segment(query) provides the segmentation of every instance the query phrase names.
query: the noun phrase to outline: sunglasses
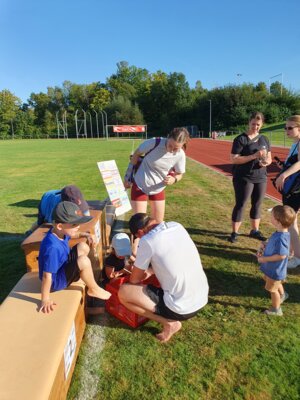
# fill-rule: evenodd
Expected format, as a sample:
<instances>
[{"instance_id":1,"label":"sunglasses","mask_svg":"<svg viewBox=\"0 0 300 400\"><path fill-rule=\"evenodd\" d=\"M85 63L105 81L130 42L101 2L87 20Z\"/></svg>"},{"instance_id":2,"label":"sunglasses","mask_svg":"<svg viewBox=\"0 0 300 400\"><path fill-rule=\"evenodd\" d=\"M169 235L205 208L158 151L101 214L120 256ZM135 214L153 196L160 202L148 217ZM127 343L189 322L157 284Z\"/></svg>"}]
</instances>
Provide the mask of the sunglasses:
<instances>
[{"instance_id":1,"label":"sunglasses","mask_svg":"<svg viewBox=\"0 0 300 400\"><path fill-rule=\"evenodd\" d=\"M289 126L287 127L288 126L284 127L284 130L291 130L298 127L299 126Z\"/></svg>"}]
</instances>

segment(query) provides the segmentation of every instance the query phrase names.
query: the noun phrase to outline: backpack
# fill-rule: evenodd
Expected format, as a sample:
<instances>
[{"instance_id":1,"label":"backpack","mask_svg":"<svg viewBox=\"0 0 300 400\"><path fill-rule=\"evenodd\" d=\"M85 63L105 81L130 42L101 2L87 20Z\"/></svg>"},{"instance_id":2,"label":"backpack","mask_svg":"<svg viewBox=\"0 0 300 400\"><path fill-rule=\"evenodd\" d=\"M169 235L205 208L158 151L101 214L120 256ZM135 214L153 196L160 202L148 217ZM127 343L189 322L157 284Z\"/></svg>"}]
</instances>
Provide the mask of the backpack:
<instances>
[{"instance_id":1,"label":"backpack","mask_svg":"<svg viewBox=\"0 0 300 400\"><path fill-rule=\"evenodd\" d=\"M134 177L144 158L156 148L160 143L162 138L161 137L157 137L156 139L155 137L155 144L153 148L151 149L146 153L143 156L139 157L138 162L133 166L130 162L128 168L125 175L125 179L130 182L132 182L134 181Z\"/></svg>"},{"instance_id":2,"label":"backpack","mask_svg":"<svg viewBox=\"0 0 300 400\"><path fill-rule=\"evenodd\" d=\"M292 153L285 163L284 164L281 170L273 180L272 178L272 182L275 188L283 195L287 198L291 197L293 195L300 193L300 170L292 174L286 178L284 182L283 188L282 190L278 190L275 184L277 178L295 163L298 161L298 155L294 154L299 145L300 140L295 147Z\"/></svg>"}]
</instances>

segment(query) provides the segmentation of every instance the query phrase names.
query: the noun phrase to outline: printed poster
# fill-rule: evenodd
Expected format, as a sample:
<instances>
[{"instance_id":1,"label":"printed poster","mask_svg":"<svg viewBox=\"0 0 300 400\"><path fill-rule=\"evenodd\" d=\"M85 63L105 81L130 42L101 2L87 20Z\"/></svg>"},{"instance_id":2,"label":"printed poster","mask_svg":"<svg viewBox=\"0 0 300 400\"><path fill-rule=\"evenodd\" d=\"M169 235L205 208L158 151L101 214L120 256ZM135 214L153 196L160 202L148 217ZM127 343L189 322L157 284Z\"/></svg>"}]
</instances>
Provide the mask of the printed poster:
<instances>
[{"instance_id":1,"label":"printed poster","mask_svg":"<svg viewBox=\"0 0 300 400\"><path fill-rule=\"evenodd\" d=\"M65 346L64 350L64 354L65 374L65 380L67 380L68 376L72 363L73 360L75 356L76 348L76 337L75 328L75 324L73 321L71 331L68 338L67 343Z\"/></svg>"},{"instance_id":2,"label":"printed poster","mask_svg":"<svg viewBox=\"0 0 300 400\"><path fill-rule=\"evenodd\" d=\"M131 205L117 166L115 160L108 161L98 162L97 164L107 190L112 205L116 208L115 212L117 217L131 210Z\"/></svg>"}]
</instances>

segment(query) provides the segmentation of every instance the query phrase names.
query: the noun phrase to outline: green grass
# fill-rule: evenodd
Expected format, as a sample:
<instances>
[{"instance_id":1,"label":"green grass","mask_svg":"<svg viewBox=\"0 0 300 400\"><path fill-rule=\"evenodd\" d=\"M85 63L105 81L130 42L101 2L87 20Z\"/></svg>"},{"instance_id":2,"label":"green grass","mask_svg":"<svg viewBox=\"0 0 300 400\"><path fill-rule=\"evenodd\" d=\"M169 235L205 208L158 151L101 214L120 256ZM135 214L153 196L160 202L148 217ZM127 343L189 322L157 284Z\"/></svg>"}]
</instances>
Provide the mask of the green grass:
<instances>
[{"instance_id":1,"label":"green grass","mask_svg":"<svg viewBox=\"0 0 300 400\"><path fill-rule=\"evenodd\" d=\"M168 343L162 346L153 335L158 332L159 326L153 322L148 322L139 329L134 330L108 315L90 318L68 396L69 400L87 398L103 400L120 399L188 399L222 399L299 399L300 387L299 335L300 327L300 277L290 274L285 288L291 297L283 306L284 316L277 318L264 316L261 312L271 304L268 295L263 288L263 283L254 254L259 243L245 235L234 245L226 241L230 230L230 219L233 202L233 192L230 180L192 161L188 161L186 175L180 183L167 189L167 205L166 220L175 220L182 223L190 233L200 253L210 286L209 303L196 317L183 323L183 329ZM23 255L19 247L21 235L33 221L37 201L43 192L72 182L80 186L88 199L105 197L106 193L96 166L96 161L115 158L123 174L131 149L132 141L54 141L42 141L6 142L0 144L1 213L1 293L4 297L25 270ZM263 205L262 231L268 235L273 231L267 209L275 203L267 199ZM241 232L246 234L251 230L246 216Z\"/></svg>"},{"instance_id":2,"label":"green grass","mask_svg":"<svg viewBox=\"0 0 300 400\"><path fill-rule=\"evenodd\" d=\"M269 141L270 141L271 145L277 146L290 147L293 142L292 140L286 137L286 134L284 129L285 123L286 122L280 122L282 123L267 124L261 129L260 133L268 137ZM239 134L234 134L236 135L231 135L221 138L224 139L228 140L232 140Z\"/></svg>"}]
</instances>

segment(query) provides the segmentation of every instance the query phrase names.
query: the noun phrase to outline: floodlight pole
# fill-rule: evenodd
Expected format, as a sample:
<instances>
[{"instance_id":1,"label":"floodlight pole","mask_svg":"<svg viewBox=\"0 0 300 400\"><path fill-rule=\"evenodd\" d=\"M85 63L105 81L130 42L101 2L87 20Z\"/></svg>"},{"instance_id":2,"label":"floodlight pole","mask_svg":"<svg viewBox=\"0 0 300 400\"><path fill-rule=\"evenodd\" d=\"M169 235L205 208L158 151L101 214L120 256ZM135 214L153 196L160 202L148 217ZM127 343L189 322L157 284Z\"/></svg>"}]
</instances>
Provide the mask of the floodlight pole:
<instances>
[{"instance_id":1,"label":"floodlight pole","mask_svg":"<svg viewBox=\"0 0 300 400\"><path fill-rule=\"evenodd\" d=\"M99 132L98 117L98 113L95 111L97 110L93 110L96 116L96 122L97 134L98 140L99 138Z\"/></svg>"},{"instance_id":2,"label":"floodlight pole","mask_svg":"<svg viewBox=\"0 0 300 400\"><path fill-rule=\"evenodd\" d=\"M210 104L209 117L209 137L211 137L211 133L212 117L212 101L210 100L208 100Z\"/></svg>"},{"instance_id":3,"label":"floodlight pole","mask_svg":"<svg viewBox=\"0 0 300 400\"><path fill-rule=\"evenodd\" d=\"M104 113L105 117L105 126L106 138L108 141L108 128L107 113L103 110L101 111Z\"/></svg>"},{"instance_id":4,"label":"floodlight pole","mask_svg":"<svg viewBox=\"0 0 300 400\"><path fill-rule=\"evenodd\" d=\"M92 119L91 114L88 110L87 113L89 116L90 122L90 126L91 138L93 138L93 134Z\"/></svg>"}]
</instances>

